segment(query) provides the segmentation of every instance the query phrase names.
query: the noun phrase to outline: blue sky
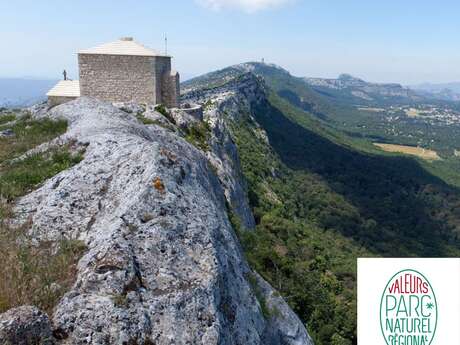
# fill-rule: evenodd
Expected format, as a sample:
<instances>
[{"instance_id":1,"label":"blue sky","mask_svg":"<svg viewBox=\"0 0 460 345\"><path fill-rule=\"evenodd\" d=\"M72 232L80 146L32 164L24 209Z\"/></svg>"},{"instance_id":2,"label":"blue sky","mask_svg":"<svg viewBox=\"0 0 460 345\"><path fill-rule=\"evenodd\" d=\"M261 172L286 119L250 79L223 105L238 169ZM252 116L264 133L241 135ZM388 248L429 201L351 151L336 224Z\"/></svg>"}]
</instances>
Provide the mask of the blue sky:
<instances>
[{"instance_id":1,"label":"blue sky","mask_svg":"<svg viewBox=\"0 0 460 345\"><path fill-rule=\"evenodd\" d=\"M174 57L174 65L184 78L197 75L240 62L259 60L264 57L266 61L278 64L299 76L334 77L341 73L349 73L371 81L410 83L460 81L460 27L459 23L460 1L392 0L381 1L367 0L137 0L130 1L108 0L43 1L20 0L10 1L0 0L0 38L3 48L0 54L0 77L60 78L63 67L75 78L77 71L76 51L114 40L122 36L132 36L138 41L152 48L163 50L165 32L169 40L169 51Z\"/></svg>"}]
</instances>

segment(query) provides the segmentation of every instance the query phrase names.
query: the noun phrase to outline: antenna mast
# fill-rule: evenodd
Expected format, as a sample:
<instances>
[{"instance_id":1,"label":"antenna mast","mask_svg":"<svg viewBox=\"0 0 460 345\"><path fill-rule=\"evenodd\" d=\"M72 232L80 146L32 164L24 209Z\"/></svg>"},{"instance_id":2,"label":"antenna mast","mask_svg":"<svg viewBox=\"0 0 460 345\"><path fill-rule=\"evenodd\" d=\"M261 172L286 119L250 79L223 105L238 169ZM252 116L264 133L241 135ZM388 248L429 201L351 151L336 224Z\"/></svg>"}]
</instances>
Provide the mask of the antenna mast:
<instances>
[{"instance_id":1,"label":"antenna mast","mask_svg":"<svg viewBox=\"0 0 460 345\"><path fill-rule=\"evenodd\" d=\"M166 33L165 35L165 55L169 54L168 53L168 41Z\"/></svg>"}]
</instances>

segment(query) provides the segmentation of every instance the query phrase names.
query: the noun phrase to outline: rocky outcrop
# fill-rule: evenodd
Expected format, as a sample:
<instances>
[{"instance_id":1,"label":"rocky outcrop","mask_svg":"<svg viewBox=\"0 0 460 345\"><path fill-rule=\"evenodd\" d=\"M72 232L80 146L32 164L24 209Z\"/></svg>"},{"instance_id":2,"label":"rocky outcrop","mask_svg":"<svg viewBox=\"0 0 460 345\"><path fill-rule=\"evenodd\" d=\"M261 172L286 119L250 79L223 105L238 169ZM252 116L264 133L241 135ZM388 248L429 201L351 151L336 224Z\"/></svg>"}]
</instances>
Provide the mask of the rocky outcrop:
<instances>
[{"instance_id":1,"label":"rocky outcrop","mask_svg":"<svg viewBox=\"0 0 460 345\"><path fill-rule=\"evenodd\" d=\"M392 98L400 98L417 101L422 98L413 91L399 84L393 83L371 83L347 74L342 74L336 79L314 78L302 78L305 82L313 87L321 87L338 90L348 90L353 96L370 101L377 97Z\"/></svg>"},{"instance_id":2,"label":"rocky outcrop","mask_svg":"<svg viewBox=\"0 0 460 345\"><path fill-rule=\"evenodd\" d=\"M211 151L207 153L209 159L215 168L224 188L226 196L233 210L239 218L244 228L252 229L255 224L246 196L246 185L241 170L237 148L231 137L230 123L238 122L244 116L251 115L253 107L263 102L266 98L264 82L250 72L241 72L230 79L225 79L225 83L218 83L219 86L212 88L189 88L182 97L183 101L188 101L204 105L204 117L212 129L211 146Z\"/></svg>"},{"instance_id":3,"label":"rocky outcrop","mask_svg":"<svg viewBox=\"0 0 460 345\"><path fill-rule=\"evenodd\" d=\"M254 218L250 209L246 194L246 185L241 170L237 148L230 135L225 120L219 116L219 112L215 111L207 112L207 118L210 124L212 133L210 140L211 150L206 153L209 161L214 167L224 189L225 196L232 210L238 217L244 229L253 229L255 225Z\"/></svg>"},{"instance_id":4,"label":"rocky outcrop","mask_svg":"<svg viewBox=\"0 0 460 345\"><path fill-rule=\"evenodd\" d=\"M54 333L58 342L69 344L160 344L312 344L304 327L281 298L274 301L281 312L268 316L262 312L260 297L272 301L273 290L260 279L255 287L250 278L253 274L245 261L236 237L227 217L224 194L245 203L243 183L234 175L241 188L223 192L230 184L221 183L208 162L221 160L224 172L233 163L232 171L238 171L237 156L223 124L213 126L213 149L205 154L182 138L179 130L171 130L160 125L143 125L133 115L120 110L110 104L87 98L81 98L52 109L47 116L67 119L69 129L56 143L71 141L86 147L85 157L80 163L48 180L43 186L18 201L16 208L19 219L32 221L31 233L39 240L56 240L64 237L84 240L88 249L78 265L76 283L55 308L53 319ZM262 294L254 291L260 283Z\"/></svg>"},{"instance_id":5,"label":"rocky outcrop","mask_svg":"<svg viewBox=\"0 0 460 345\"><path fill-rule=\"evenodd\" d=\"M223 98L225 106L225 108L218 111L213 111L209 106L207 110L206 123L209 127L210 131L209 142L209 149L205 151L209 161L213 167L223 187L226 198L232 210L238 217L244 229L252 229L255 225L254 218L250 209L246 194L246 186L241 171L240 163L237 148L231 137L224 114L228 109L230 114L236 114L235 109L247 112L250 105L247 101L247 95L238 92L228 93L238 97L237 99L232 98ZM179 129L185 131L185 133L189 132L192 127L196 126L203 120L202 107L195 105L191 105L187 108L181 109L175 108L168 111L168 116L169 120L156 111L154 106L141 106L135 103L116 103L115 105L120 109L133 114L139 114L146 118L173 130ZM216 99L209 97L209 102L213 103ZM245 83L232 83L234 87ZM198 99L203 102L203 97Z\"/></svg>"},{"instance_id":6,"label":"rocky outcrop","mask_svg":"<svg viewBox=\"0 0 460 345\"><path fill-rule=\"evenodd\" d=\"M272 315L268 319L268 324L267 331L264 335L264 344L269 345L276 345L280 344L291 345L314 344L313 343L297 315L290 309L278 292L273 289L261 276L256 273L253 273L257 283L256 289L258 289L264 299L268 309Z\"/></svg>"},{"instance_id":7,"label":"rocky outcrop","mask_svg":"<svg viewBox=\"0 0 460 345\"><path fill-rule=\"evenodd\" d=\"M54 338L52 334L50 321L47 315L43 313L35 307L31 306L22 306L10 310L0 315L0 345L29 345L33 344L48 345L54 344Z\"/></svg>"}]
</instances>

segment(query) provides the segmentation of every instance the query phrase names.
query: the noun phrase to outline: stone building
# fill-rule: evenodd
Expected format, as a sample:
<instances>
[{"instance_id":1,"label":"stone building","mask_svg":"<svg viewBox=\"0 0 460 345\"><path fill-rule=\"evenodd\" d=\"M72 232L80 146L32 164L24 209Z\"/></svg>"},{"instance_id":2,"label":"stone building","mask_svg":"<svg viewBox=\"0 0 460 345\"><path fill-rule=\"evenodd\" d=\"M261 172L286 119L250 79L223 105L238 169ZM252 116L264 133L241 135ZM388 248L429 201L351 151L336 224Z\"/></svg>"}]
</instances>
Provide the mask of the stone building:
<instances>
[{"instance_id":1,"label":"stone building","mask_svg":"<svg viewBox=\"0 0 460 345\"><path fill-rule=\"evenodd\" d=\"M61 80L47 93L48 101L49 105L52 106L67 102L80 97L80 92L79 81L69 80Z\"/></svg>"},{"instance_id":2,"label":"stone building","mask_svg":"<svg viewBox=\"0 0 460 345\"><path fill-rule=\"evenodd\" d=\"M112 102L132 102L154 104L163 104L170 108L178 106L179 92L179 74L171 69L171 57L163 55L136 42L130 37L126 37L113 42L104 44L90 49L78 51L79 81L61 81L47 94L50 104L58 104L79 96L88 96ZM78 83L79 95L75 93L76 87L75 83Z\"/></svg>"}]
</instances>

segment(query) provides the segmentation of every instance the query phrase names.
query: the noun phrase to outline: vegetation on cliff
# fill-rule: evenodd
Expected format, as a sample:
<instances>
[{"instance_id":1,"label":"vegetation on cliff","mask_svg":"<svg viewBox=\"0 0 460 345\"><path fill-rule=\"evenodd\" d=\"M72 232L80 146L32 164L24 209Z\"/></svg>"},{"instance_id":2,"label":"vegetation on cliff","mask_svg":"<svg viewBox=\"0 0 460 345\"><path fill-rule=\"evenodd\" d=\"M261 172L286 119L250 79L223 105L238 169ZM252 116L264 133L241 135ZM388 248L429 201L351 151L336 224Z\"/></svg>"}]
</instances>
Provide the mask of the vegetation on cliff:
<instances>
[{"instance_id":1,"label":"vegetation on cliff","mask_svg":"<svg viewBox=\"0 0 460 345\"><path fill-rule=\"evenodd\" d=\"M34 189L47 179L79 162L82 158L81 152L72 152L69 146L56 147L40 152L21 157L25 152L62 134L66 129L67 125L65 121L39 120L34 120L23 114L17 118L16 114L9 114L0 116L1 130L8 130L10 135L0 138L0 259L2 266L0 273L0 313L17 306L24 305L35 305L51 314L53 307L74 281L76 264L84 249L81 242L63 238L59 243L43 243L37 244L30 241L28 224L19 227L10 225L15 216L12 211L15 200Z\"/></svg>"},{"instance_id":2,"label":"vegetation on cliff","mask_svg":"<svg viewBox=\"0 0 460 345\"><path fill-rule=\"evenodd\" d=\"M352 138L332 127L322 124L315 116L285 99L271 89L267 100L232 126L232 132L238 147L244 174L248 182L248 193L257 223L255 232L239 231L246 254L252 266L278 290L307 325L316 344L356 344L356 258L366 256L454 256L460 254L460 215L457 211L460 204L460 191L440 178L439 169L433 175L420 160L393 155L381 154L360 138ZM458 179L458 173L446 167L445 172Z\"/></svg>"}]
</instances>

